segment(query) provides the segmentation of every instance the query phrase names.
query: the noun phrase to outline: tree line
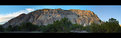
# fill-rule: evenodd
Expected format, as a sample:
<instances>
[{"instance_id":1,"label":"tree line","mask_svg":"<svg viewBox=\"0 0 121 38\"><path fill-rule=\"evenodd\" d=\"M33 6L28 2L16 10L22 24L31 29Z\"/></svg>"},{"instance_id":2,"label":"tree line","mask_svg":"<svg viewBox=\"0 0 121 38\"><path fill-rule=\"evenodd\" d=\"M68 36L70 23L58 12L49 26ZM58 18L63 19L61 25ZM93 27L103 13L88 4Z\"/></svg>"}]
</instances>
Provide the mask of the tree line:
<instances>
[{"instance_id":1,"label":"tree line","mask_svg":"<svg viewBox=\"0 0 121 38\"><path fill-rule=\"evenodd\" d=\"M22 23L22 24L18 26L19 25L12 27L14 26L10 25L6 28L3 28L0 24L0 31L3 32L7 32L20 31L42 31L44 33L73 33L69 31L75 30L80 31L84 30L89 32L92 33L120 33L121 29L121 28L118 21L116 19L112 18L111 17L108 21L101 23L103 24L97 24L93 23L90 25L84 26L80 24L73 24L66 18L62 18L64 19L54 21L54 23L53 24L43 25L35 25L29 22L27 23Z\"/></svg>"}]
</instances>

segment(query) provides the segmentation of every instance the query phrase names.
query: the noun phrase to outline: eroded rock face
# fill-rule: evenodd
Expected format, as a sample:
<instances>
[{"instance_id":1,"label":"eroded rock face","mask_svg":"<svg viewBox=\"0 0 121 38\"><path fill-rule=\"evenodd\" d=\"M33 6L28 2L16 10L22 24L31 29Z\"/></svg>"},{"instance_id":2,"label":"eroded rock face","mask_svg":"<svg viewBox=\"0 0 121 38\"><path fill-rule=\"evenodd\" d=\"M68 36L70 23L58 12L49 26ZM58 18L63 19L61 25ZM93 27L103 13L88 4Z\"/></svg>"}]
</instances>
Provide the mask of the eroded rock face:
<instances>
[{"instance_id":1,"label":"eroded rock face","mask_svg":"<svg viewBox=\"0 0 121 38\"><path fill-rule=\"evenodd\" d=\"M98 16L91 11L87 10L82 10L72 9L68 10L58 9L42 9L38 10L31 12L28 14L22 14L17 17L14 18L9 21L2 26L6 27L10 25L14 25L13 26L19 25L24 22L24 23L29 22L30 22L36 25L43 25L52 24L54 21L59 20L65 17L69 19L73 24L78 23L76 24L88 25L94 22L95 23L100 24L101 22L101 20L97 17Z\"/></svg>"}]
</instances>

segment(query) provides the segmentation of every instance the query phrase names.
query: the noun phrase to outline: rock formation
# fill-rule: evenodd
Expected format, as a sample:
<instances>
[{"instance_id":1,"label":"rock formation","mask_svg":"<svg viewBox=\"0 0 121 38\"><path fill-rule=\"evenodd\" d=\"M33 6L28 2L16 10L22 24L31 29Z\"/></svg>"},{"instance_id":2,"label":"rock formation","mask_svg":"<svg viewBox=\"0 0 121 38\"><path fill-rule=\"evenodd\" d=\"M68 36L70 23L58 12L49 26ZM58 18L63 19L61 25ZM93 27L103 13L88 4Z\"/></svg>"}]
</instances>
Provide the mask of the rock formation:
<instances>
[{"instance_id":1,"label":"rock formation","mask_svg":"<svg viewBox=\"0 0 121 38\"><path fill-rule=\"evenodd\" d=\"M60 9L41 9L31 12L27 14L22 14L10 20L3 25L5 27L9 26L10 25L14 26L19 25L22 23L31 22L32 24L39 25L43 25L52 24L54 21L59 20L65 17L69 19L73 24L78 23L76 24L88 25L94 22L95 23L100 24L101 22L101 21L95 13L94 15L94 12L87 10L81 10L75 9L65 10L58 8Z\"/></svg>"}]
</instances>

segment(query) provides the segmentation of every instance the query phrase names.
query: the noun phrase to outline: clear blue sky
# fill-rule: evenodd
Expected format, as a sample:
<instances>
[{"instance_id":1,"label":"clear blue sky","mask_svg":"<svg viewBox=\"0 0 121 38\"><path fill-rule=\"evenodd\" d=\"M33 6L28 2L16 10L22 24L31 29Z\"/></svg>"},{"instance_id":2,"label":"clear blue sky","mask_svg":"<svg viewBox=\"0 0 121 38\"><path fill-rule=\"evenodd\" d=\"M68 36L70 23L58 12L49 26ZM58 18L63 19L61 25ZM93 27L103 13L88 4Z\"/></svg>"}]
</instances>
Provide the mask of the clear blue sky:
<instances>
[{"instance_id":1,"label":"clear blue sky","mask_svg":"<svg viewBox=\"0 0 121 38\"><path fill-rule=\"evenodd\" d=\"M85 9L93 11L96 15L97 13L97 15L102 21L106 21L110 18L114 18L118 20L120 23L121 25L121 14L120 16L121 12L121 5L0 5L0 15L4 15L14 13L21 10L25 10L27 8L34 8L35 10L39 9L48 8L52 9L61 8L66 10L70 9L74 9L87 10ZM1 25L2 23L3 22L0 23Z\"/></svg>"}]
</instances>

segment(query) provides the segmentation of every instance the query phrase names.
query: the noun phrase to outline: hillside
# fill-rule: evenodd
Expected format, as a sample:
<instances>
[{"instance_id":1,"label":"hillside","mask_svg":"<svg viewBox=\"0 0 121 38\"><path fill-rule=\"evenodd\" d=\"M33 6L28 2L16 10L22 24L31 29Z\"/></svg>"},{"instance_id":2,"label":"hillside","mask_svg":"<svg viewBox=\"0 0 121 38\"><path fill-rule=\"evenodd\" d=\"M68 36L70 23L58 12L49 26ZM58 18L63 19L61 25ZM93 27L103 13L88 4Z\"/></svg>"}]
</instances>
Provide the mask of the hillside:
<instances>
[{"instance_id":1,"label":"hillside","mask_svg":"<svg viewBox=\"0 0 121 38\"><path fill-rule=\"evenodd\" d=\"M14 26L19 25L22 23L24 23L31 22L32 24L39 25L43 25L52 24L54 21L59 20L65 17L69 19L73 24L77 23L78 24L85 25L83 26L89 25L94 22L94 23L99 24L101 23L101 21L95 13L89 10L81 10L75 9L65 10L58 8L60 9L41 9L31 12L28 14L22 14L10 20L4 24L3 25L4 27L8 27L10 25Z\"/></svg>"}]
</instances>

